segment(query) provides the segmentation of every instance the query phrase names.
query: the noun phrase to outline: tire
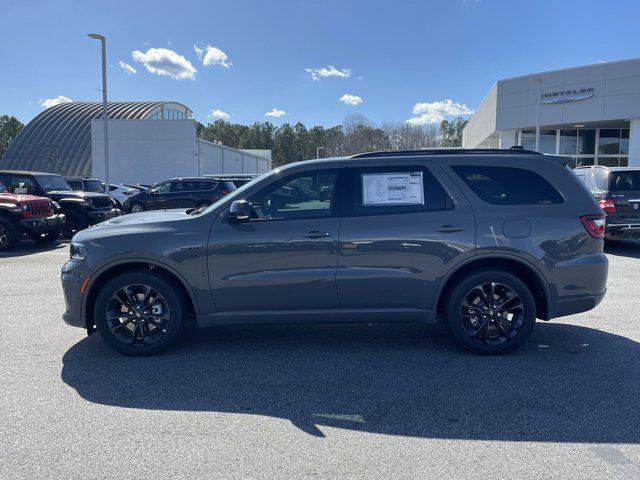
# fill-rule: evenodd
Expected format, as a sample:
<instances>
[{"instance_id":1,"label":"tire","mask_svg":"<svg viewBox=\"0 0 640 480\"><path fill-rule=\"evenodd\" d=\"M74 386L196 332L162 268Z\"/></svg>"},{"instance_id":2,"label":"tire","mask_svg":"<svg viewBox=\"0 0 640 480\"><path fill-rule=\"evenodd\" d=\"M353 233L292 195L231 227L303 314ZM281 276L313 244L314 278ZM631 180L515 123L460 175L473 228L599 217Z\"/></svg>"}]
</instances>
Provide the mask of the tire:
<instances>
[{"instance_id":1,"label":"tire","mask_svg":"<svg viewBox=\"0 0 640 480\"><path fill-rule=\"evenodd\" d=\"M173 281L157 274L144 271L133 271L116 276L100 289L94 308L94 317L97 329L104 340L122 354L132 356L147 356L157 354L174 343L186 323L187 307L186 299L182 296L181 291ZM129 306L122 302L126 297ZM122 295L123 290L129 295ZM145 302L147 296L150 300Z\"/></svg>"},{"instance_id":2,"label":"tire","mask_svg":"<svg viewBox=\"0 0 640 480\"><path fill-rule=\"evenodd\" d=\"M0 251L6 251L14 249L19 245L21 237L21 230L16 221L8 217L0 216Z\"/></svg>"},{"instance_id":3,"label":"tire","mask_svg":"<svg viewBox=\"0 0 640 480\"><path fill-rule=\"evenodd\" d=\"M139 202L133 202L129 207L129 213L138 213L142 212L146 210L145 206L141 203Z\"/></svg>"},{"instance_id":4,"label":"tire","mask_svg":"<svg viewBox=\"0 0 640 480\"><path fill-rule=\"evenodd\" d=\"M536 319L536 309L534 297L525 283L517 277L507 272L496 270L475 273L461 281L450 294L445 304L445 315L449 329L456 340L462 347L476 354L498 355L513 351L527 341L533 331ZM503 303L503 308L499 307L498 303Z\"/></svg>"},{"instance_id":5,"label":"tire","mask_svg":"<svg viewBox=\"0 0 640 480\"><path fill-rule=\"evenodd\" d=\"M35 242L42 245L47 245L56 242L60 238L61 232L61 228L57 228L54 230L52 230L43 234L29 234L29 237Z\"/></svg>"},{"instance_id":6,"label":"tire","mask_svg":"<svg viewBox=\"0 0 640 480\"><path fill-rule=\"evenodd\" d=\"M72 238L75 234L89 226L89 219L84 213L74 209L64 211L66 217L65 222L62 228L62 235L66 238Z\"/></svg>"}]
</instances>

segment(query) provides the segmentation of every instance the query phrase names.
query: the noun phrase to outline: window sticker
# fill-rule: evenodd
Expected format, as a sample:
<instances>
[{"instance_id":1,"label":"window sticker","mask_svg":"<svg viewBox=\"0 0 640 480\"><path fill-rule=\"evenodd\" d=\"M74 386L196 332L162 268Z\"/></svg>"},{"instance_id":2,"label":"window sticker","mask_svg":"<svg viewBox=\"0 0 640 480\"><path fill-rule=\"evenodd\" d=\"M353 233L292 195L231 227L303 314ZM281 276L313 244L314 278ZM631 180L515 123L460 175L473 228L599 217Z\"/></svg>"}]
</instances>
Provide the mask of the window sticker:
<instances>
[{"instance_id":1,"label":"window sticker","mask_svg":"<svg viewBox=\"0 0 640 480\"><path fill-rule=\"evenodd\" d=\"M380 205L424 205L423 184L423 175L421 171L419 172L385 173L367 174L362 174L362 191L363 205L367 206Z\"/></svg>"}]
</instances>

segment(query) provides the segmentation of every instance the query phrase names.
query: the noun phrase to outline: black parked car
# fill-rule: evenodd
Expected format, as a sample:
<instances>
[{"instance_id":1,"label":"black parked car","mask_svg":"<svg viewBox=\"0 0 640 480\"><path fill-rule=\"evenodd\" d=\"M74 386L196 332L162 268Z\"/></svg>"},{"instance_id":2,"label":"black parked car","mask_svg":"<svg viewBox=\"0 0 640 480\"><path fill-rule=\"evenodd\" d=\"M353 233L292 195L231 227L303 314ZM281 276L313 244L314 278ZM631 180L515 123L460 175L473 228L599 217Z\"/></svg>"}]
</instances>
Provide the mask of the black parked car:
<instances>
[{"instance_id":1,"label":"black parked car","mask_svg":"<svg viewBox=\"0 0 640 480\"><path fill-rule=\"evenodd\" d=\"M147 210L154 210L188 208L198 208L208 206L237 188L232 182L208 178L177 178L157 184L151 188L131 196L124 202L123 207L126 212L137 213Z\"/></svg>"},{"instance_id":2,"label":"black parked car","mask_svg":"<svg viewBox=\"0 0 640 480\"><path fill-rule=\"evenodd\" d=\"M578 168L574 171L590 190L606 214L606 227L605 236L606 240L631 239L640 239L640 167L617 167L591 166Z\"/></svg>"},{"instance_id":3,"label":"black parked car","mask_svg":"<svg viewBox=\"0 0 640 480\"><path fill-rule=\"evenodd\" d=\"M521 346L532 333L537 318L547 320L590 310L600 303L606 292L608 261L603 251L604 215L599 205L561 158L520 150L438 150L370 153L353 157L297 162L272 171L205 209L146 212L112 220L77 234L70 247L70 261L63 267L62 279L67 309L63 317L68 324L98 332L119 351L131 355L154 354L173 343L188 321L200 326L249 324L414 322L433 323L443 319L460 345L476 353L501 354Z\"/></svg>"},{"instance_id":4,"label":"black parked car","mask_svg":"<svg viewBox=\"0 0 640 480\"><path fill-rule=\"evenodd\" d=\"M102 193L97 193L81 191L74 191L64 178L56 174L40 172L22 171L0 170L0 181L12 192L46 197L58 203L65 214L65 223L62 230L63 235L69 238L79 231L89 226L120 215L121 211L114 206L115 202L108 196Z\"/></svg>"}]
</instances>

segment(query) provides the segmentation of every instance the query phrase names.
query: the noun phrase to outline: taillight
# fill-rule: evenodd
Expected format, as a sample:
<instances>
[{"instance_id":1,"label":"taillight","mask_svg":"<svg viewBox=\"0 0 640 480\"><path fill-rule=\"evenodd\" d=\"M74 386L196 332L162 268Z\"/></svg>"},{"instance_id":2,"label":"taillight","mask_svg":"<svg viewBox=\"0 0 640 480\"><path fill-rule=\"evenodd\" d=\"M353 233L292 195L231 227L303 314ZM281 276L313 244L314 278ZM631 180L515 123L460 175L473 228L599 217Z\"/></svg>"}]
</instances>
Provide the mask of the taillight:
<instances>
[{"instance_id":1,"label":"taillight","mask_svg":"<svg viewBox=\"0 0 640 480\"><path fill-rule=\"evenodd\" d=\"M587 231L593 238L600 239L604 238L606 224L605 215L588 215L580 217L580 220Z\"/></svg>"},{"instance_id":2,"label":"taillight","mask_svg":"<svg viewBox=\"0 0 640 480\"><path fill-rule=\"evenodd\" d=\"M232 192L229 190L222 189L221 192L223 195L227 195Z\"/></svg>"},{"instance_id":3,"label":"taillight","mask_svg":"<svg viewBox=\"0 0 640 480\"><path fill-rule=\"evenodd\" d=\"M608 198L606 198L599 200L598 203L601 207L605 213L616 213L616 209L615 204L613 200Z\"/></svg>"}]
</instances>

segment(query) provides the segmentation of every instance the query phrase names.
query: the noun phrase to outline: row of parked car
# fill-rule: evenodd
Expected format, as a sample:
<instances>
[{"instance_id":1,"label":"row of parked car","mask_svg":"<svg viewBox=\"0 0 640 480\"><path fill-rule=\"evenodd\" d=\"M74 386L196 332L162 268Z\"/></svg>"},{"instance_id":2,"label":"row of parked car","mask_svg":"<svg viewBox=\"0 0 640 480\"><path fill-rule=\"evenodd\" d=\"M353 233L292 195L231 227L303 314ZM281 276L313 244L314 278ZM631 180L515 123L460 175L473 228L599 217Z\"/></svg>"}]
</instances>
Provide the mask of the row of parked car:
<instances>
[{"instance_id":1,"label":"row of parked car","mask_svg":"<svg viewBox=\"0 0 640 480\"><path fill-rule=\"evenodd\" d=\"M187 178L176 178L153 185L137 184L117 185L111 183L107 194L101 181L90 178L65 178L59 175L41 172L0 170L0 251L14 249L25 235L40 244L53 243L61 237L71 238L75 233L90 226L126 213L136 213L148 210L180 208L198 208L210 205L239 186L252 180L258 175L210 176Z\"/></svg>"}]
</instances>

